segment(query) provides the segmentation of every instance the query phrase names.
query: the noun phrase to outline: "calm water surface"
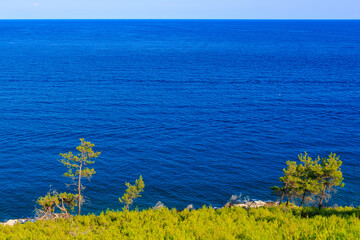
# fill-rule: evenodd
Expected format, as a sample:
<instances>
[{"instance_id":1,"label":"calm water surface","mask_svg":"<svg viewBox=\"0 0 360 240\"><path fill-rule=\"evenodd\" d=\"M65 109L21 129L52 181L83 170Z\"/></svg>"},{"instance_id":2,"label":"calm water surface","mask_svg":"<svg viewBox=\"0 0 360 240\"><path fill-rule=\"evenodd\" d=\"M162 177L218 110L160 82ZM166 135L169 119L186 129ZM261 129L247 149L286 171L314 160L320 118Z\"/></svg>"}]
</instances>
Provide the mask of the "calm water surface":
<instances>
[{"instance_id":1,"label":"calm water surface","mask_svg":"<svg viewBox=\"0 0 360 240\"><path fill-rule=\"evenodd\" d=\"M146 20L96 21L35 21L0 21L0 219L34 216L35 200L49 190L70 191L64 184L70 182L61 175L67 170L58 161L60 152L74 151L81 137L96 144L96 150L103 152L94 165L97 173L84 191L89 200L84 212L98 212L108 209L122 209L118 199L125 190L124 181L133 181L142 173L146 185L144 195L135 203L141 208L149 208L159 201L170 207L183 208L192 203L196 208L205 205L221 206L235 193L263 200L274 199L269 188L277 183L287 160L295 160L300 152L308 151L312 157L337 152L343 161L342 169L346 186L338 192L330 204L359 205L360 195L360 56L360 21L157 21Z\"/></svg>"}]
</instances>

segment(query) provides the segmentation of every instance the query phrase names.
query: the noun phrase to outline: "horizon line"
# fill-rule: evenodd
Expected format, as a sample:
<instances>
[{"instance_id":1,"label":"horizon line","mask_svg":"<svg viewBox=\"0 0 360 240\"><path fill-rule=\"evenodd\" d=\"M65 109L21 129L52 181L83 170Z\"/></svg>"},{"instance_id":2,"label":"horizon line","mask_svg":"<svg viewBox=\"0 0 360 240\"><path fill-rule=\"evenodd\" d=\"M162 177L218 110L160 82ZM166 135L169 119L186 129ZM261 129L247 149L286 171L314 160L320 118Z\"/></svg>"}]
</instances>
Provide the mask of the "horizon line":
<instances>
[{"instance_id":1,"label":"horizon line","mask_svg":"<svg viewBox=\"0 0 360 240\"><path fill-rule=\"evenodd\" d=\"M0 22L2 20L296 20L328 20L360 20L360 18L10 18L4 19L6 18L0 18Z\"/></svg>"}]
</instances>

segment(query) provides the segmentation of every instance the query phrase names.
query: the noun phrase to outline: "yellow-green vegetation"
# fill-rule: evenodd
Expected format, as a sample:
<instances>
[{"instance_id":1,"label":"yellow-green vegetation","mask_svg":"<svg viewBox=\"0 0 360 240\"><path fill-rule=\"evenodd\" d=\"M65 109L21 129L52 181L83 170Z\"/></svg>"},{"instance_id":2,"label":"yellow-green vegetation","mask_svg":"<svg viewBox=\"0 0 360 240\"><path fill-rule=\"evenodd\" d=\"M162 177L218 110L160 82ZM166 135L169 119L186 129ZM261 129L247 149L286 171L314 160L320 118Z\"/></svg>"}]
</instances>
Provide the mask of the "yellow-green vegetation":
<instances>
[{"instance_id":1,"label":"yellow-green vegetation","mask_svg":"<svg viewBox=\"0 0 360 240\"><path fill-rule=\"evenodd\" d=\"M77 204L78 200L78 195L76 195L69 193L64 192L62 193L57 193L56 191L52 191L52 192L47 193L47 195L43 197L38 198L37 202L41 207L41 209L37 209L38 213L37 215L44 218L49 217L55 212L55 206L62 212L60 213L65 213L67 216L70 210L71 212Z\"/></svg>"},{"instance_id":2,"label":"yellow-green vegetation","mask_svg":"<svg viewBox=\"0 0 360 240\"><path fill-rule=\"evenodd\" d=\"M350 207L328 208L320 209L307 207L303 208L283 208L279 207L254 209L232 208L216 209L204 207L200 209L191 211L187 210L179 212L175 209L171 210L164 208L157 210L129 211L108 211L99 215L77 216L68 220L63 219L29 222L22 225L18 224L12 227L6 226L0 226L0 239L122 239L262 239L360 239L360 208L355 209Z\"/></svg>"},{"instance_id":3,"label":"yellow-green vegetation","mask_svg":"<svg viewBox=\"0 0 360 240\"><path fill-rule=\"evenodd\" d=\"M289 205L290 199L294 199L298 198L302 200L300 206L304 206L305 201L309 202L314 202L314 200L318 200L318 206L320 210L324 200L328 200L331 196L331 192L334 192L336 189L344 186L342 173L340 168L342 164L341 158L334 153L332 153L327 157L313 159L305 153L298 156L300 164L294 161L287 161L287 168L283 169L284 175L278 179L282 182L282 187L275 186L271 188L275 194L280 196L280 200L279 204L281 204L284 198L287 197L286 207ZM296 204L295 200L292 204Z\"/></svg>"},{"instance_id":4,"label":"yellow-green vegetation","mask_svg":"<svg viewBox=\"0 0 360 240\"><path fill-rule=\"evenodd\" d=\"M141 197L140 193L142 192L145 186L141 174L139 178L135 181L135 185L131 185L131 184L127 182L124 184L128 187L124 195L120 198L119 199L120 202L125 204L124 210L125 209L129 210L129 204L130 206L133 202L135 198Z\"/></svg>"},{"instance_id":5,"label":"yellow-green vegetation","mask_svg":"<svg viewBox=\"0 0 360 240\"><path fill-rule=\"evenodd\" d=\"M77 188L78 196L77 194L78 202L78 214L81 215L81 207L83 200L82 192L85 188L82 183L82 178L86 178L90 179L96 172L95 172L94 168L88 168L87 166L95 163L94 159L98 157L102 153L98 152L94 152L92 148L95 146L93 143L85 141L83 138L80 138L81 144L76 148L79 154L75 155L71 152L65 153L59 153L62 158L61 163L68 168L68 171L63 175L72 179L74 184Z\"/></svg>"},{"instance_id":6,"label":"yellow-green vegetation","mask_svg":"<svg viewBox=\"0 0 360 240\"><path fill-rule=\"evenodd\" d=\"M108 211L97 216L93 215L81 216L82 191L84 187L81 181L83 177L90 178L96 171L87 167L101 154L92 150L95 145L80 138L81 145L77 147L79 153L75 156L71 152L60 154L63 158L61 161L69 170L63 175L71 178L77 187L77 194L51 192L36 201L41 207L40 220L12 226L0 226L0 239L129 239L262 239L360 239L360 207L355 209L350 207L326 208L321 208L323 203L337 187L344 187L342 173L340 167L342 163L338 156L332 153L326 158L318 157L314 160L305 153L299 155L299 163L292 161L287 161L287 167L284 171L284 176L280 177L281 186L272 187L273 192L281 198L277 207L248 208L235 207L227 207L220 209L215 209L207 207L191 211L187 209L180 211L166 208L129 211L129 206L139 197L145 186L141 175L134 185L125 183L128 188L125 193L119 201L125 205L122 211ZM290 200L298 198L301 202L300 206L314 199L318 199L318 207L295 207L296 201L290 204ZM77 205L79 209L78 215L73 217L69 213ZM288 199L286 204L281 204L284 198ZM61 216L54 219L54 215ZM54 214L57 210L60 214Z\"/></svg>"}]
</instances>

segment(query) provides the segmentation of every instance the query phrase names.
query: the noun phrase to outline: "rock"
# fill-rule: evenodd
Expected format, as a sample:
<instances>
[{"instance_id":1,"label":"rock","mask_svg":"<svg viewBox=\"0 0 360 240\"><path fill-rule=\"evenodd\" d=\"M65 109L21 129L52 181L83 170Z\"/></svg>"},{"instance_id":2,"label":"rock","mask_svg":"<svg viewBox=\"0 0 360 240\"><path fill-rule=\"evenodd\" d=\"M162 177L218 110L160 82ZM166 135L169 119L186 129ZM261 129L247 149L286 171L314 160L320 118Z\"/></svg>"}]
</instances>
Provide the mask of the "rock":
<instances>
[{"instance_id":1,"label":"rock","mask_svg":"<svg viewBox=\"0 0 360 240\"><path fill-rule=\"evenodd\" d=\"M231 206L238 207L246 207L246 208L250 206L246 203L238 203L240 204L235 204Z\"/></svg>"},{"instance_id":2,"label":"rock","mask_svg":"<svg viewBox=\"0 0 360 240\"><path fill-rule=\"evenodd\" d=\"M260 200L256 201L254 201L256 207L262 207L266 205L266 202L264 202Z\"/></svg>"},{"instance_id":3,"label":"rock","mask_svg":"<svg viewBox=\"0 0 360 240\"><path fill-rule=\"evenodd\" d=\"M233 206L240 202L241 200L241 195L232 195L230 199L225 205L225 207L228 207Z\"/></svg>"},{"instance_id":4,"label":"rock","mask_svg":"<svg viewBox=\"0 0 360 240\"><path fill-rule=\"evenodd\" d=\"M12 226L18 223L22 224L30 221L33 222L37 221L36 220L31 218L29 219L13 219L6 221L8 222L1 223L2 225L7 226Z\"/></svg>"},{"instance_id":5,"label":"rock","mask_svg":"<svg viewBox=\"0 0 360 240\"><path fill-rule=\"evenodd\" d=\"M9 220L6 222L2 224L5 226L12 226L16 224L17 222L18 224L18 220L14 219L13 220Z\"/></svg>"},{"instance_id":6,"label":"rock","mask_svg":"<svg viewBox=\"0 0 360 240\"><path fill-rule=\"evenodd\" d=\"M193 205L191 204L187 206L186 209L190 210L194 209Z\"/></svg>"},{"instance_id":7,"label":"rock","mask_svg":"<svg viewBox=\"0 0 360 240\"><path fill-rule=\"evenodd\" d=\"M160 201L158 201L154 207L152 209L156 210L154 209L160 209L165 207L165 205Z\"/></svg>"},{"instance_id":8,"label":"rock","mask_svg":"<svg viewBox=\"0 0 360 240\"><path fill-rule=\"evenodd\" d=\"M264 206L270 207L279 205L278 204L278 202L274 202L270 201L265 203L267 204Z\"/></svg>"},{"instance_id":9,"label":"rock","mask_svg":"<svg viewBox=\"0 0 360 240\"><path fill-rule=\"evenodd\" d=\"M241 200L241 195L232 195L230 199L225 205L224 207L238 207L251 208L266 207L275 206L279 203L275 202L266 202L259 200L251 200L251 202L248 198L244 198L244 200Z\"/></svg>"}]
</instances>

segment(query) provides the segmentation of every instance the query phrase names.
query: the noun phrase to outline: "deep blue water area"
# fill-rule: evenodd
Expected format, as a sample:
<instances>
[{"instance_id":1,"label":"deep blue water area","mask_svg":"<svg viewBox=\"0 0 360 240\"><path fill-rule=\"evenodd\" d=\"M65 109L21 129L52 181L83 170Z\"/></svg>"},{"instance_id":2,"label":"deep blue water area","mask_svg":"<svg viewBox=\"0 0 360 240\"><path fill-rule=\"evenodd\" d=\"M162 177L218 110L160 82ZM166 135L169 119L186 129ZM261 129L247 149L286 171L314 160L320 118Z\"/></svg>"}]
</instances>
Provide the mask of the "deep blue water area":
<instances>
[{"instance_id":1,"label":"deep blue water area","mask_svg":"<svg viewBox=\"0 0 360 240\"><path fill-rule=\"evenodd\" d=\"M167 206L181 209L190 204L200 208L203 204L221 207L232 195L241 193L255 199L268 200L275 199L269 188L277 183L287 160L296 160L298 154L306 151L312 156L326 156L332 151L342 156L345 187L335 195L331 204L360 206L360 21L192 20L50 20L0 21L0 220L33 216L37 198L47 193L50 188L60 191L72 191L64 185L70 181L61 175L67 170L59 161L59 153L75 150L80 138L93 142L96 150L102 152L95 164L96 174L86 185L85 194L90 202L84 207L84 213L123 208L118 199L125 190L124 181L132 182L141 174L146 185L143 197L134 202L141 208L148 208L161 201Z\"/></svg>"}]
</instances>

